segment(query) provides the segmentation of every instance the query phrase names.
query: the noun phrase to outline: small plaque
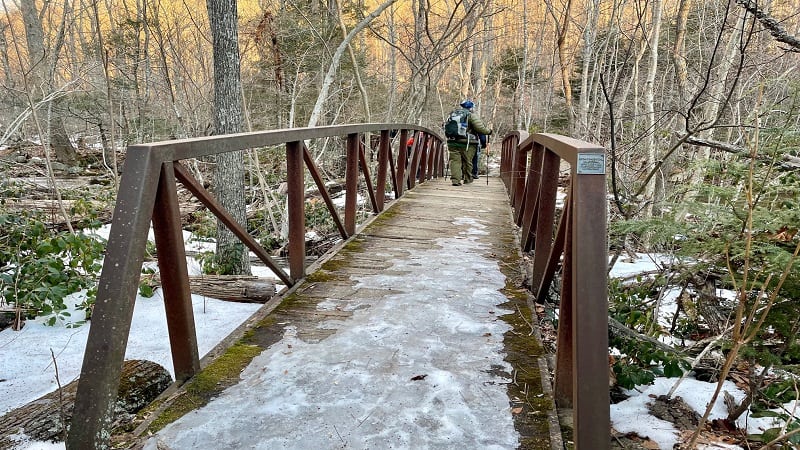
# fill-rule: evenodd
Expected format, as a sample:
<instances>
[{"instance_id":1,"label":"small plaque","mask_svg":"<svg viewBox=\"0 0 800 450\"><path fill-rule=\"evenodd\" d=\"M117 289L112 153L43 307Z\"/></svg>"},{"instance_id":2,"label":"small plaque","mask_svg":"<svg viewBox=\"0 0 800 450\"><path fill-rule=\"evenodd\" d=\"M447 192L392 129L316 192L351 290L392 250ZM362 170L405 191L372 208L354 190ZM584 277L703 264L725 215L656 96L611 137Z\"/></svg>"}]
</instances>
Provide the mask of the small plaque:
<instances>
[{"instance_id":1,"label":"small plaque","mask_svg":"<svg viewBox=\"0 0 800 450\"><path fill-rule=\"evenodd\" d=\"M600 175L605 174L605 154L601 153L579 153L577 156L577 174L593 174Z\"/></svg>"}]
</instances>

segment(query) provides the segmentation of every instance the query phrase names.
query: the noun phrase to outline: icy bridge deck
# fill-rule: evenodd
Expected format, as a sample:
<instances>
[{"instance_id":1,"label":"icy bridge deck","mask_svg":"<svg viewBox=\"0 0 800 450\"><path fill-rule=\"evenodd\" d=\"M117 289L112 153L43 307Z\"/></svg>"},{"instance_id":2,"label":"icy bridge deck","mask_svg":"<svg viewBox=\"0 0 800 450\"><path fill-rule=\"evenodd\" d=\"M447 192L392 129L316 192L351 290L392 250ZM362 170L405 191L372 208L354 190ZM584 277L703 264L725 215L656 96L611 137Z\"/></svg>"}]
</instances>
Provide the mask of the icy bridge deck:
<instances>
[{"instance_id":1,"label":"icy bridge deck","mask_svg":"<svg viewBox=\"0 0 800 450\"><path fill-rule=\"evenodd\" d=\"M549 449L562 447L548 381L543 390L542 371L547 369L531 326L526 292L522 287L519 253L505 189L499 179L493 177L462 186L451 186L447 178L428 181L407 194L325 261L278 305L266 305L224 355L195 379L201 380L228 359L235 368L240 354L248 355L228 382L223 378L202 390L191 382L160 411L162 417L183 415L146 440L144 449L214 448L219 449L330 449L334 448L379 449ZM202 403L187 413L180 404Z\"/></svg>"}]
</instances>

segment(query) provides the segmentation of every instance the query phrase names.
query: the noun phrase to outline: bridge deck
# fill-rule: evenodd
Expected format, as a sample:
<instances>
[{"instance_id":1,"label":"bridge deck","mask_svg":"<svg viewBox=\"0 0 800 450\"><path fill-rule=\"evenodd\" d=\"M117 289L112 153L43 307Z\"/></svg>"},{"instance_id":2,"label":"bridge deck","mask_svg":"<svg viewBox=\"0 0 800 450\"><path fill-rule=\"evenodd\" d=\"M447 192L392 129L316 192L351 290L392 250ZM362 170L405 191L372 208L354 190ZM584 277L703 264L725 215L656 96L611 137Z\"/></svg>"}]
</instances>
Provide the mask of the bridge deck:
<instances>
[{"instance_id":1,"label":"bridge deck","mask_svg":"<svg viewBox=\"0 0 800 450\"><path fill-rule=\"evenodd\" d=\"M214 448L459 448L506 448L549 449L562 447L548 386L541 385L542 352L532 330L520 268L520 262L507 194L499 178L490 177L465 186L451 186L448 179L431 180L405 195L330 258L275 307L247 335L245 342L265 350L241 373L241 381L222 392L205 406L179 419L148 440L144 448L204 448L213 442Z\"/></svg>"}]
</instances>

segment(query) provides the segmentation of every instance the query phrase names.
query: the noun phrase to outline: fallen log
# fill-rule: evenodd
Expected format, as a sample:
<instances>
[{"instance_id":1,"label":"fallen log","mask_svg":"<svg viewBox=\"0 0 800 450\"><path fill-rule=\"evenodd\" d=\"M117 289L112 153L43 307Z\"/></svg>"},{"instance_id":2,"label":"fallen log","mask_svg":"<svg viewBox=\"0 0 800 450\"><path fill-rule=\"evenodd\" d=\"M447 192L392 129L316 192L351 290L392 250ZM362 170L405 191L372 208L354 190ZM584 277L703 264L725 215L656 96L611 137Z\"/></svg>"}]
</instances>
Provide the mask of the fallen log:
<instances>
[{"instance_id":1,"label":"fallen log","mask_svg":"<svg viewBox=\"0 0 800 450\"><path fill-rule=\"evenodd\" d=\"M65 434L64 425L71 422L78 382L76 379L59 390L47 394L27 404L0 416L0 450L15 448L21 434L30 440L60 442L64 440ZM124 420L126 416L134 414L146 406L171 385L172 378L168 370L157 363L145 360L129 360L124 363L114 411L115 421Z\"/></svg>"},{"instance_id":2,"label":"fallen log","mask_svg":"<svg viewBox=\"0 0 800 450\"><path fill-rule=\"evenodd\" d=\"M264 303L268 301L275 295L276 289L274 281L254 276L232 275L201 275L201 276L189 276L190 291L195 294L227 301L250 303ZM152 279L153 287L161 284L160 277L157 273Z\"/></svg>"}]
</instances>

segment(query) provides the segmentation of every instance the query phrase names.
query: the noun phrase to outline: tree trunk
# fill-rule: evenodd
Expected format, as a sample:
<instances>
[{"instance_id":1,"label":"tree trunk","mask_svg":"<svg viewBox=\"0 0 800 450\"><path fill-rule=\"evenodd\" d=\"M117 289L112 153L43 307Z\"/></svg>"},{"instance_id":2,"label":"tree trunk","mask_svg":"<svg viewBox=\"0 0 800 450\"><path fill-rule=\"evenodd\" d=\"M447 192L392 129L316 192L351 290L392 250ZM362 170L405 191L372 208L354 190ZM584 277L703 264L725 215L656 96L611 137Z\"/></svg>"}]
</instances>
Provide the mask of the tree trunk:
<instances>
[{"instance_id":1,"label":"tree trunk","mask_svg":"<svg viewBox=\"0 0 800 450\"><path fill-rule=\"evenodd\" d=\"M398 81L397 58L397 51L395 47L397 44L397 33L395 27L395 20L396 14L395 7L392 5L387 21L387 31L389 43L388 48L388 60L386 63L389 68L389 87L386 117L394 119L396 116L395 109L395 105L398 94Z\"/></svg>"},{"instance_id":2,"label":"tree trunk","mask_svg":"<svg viewBox=\"0 0 800 450\"><path fill-rule=\"evenodd\" d=\"M655 80L658 68L658 51L660 36L662 5L662 0L652 0L652 29L649 42L650 54L650 60L645 85L645 110L647 118L646 140L647 154L647 165L648 171L655 167L659 158L656 135L655 100L654 96L655 86ZM648 201L645 211L645 217L652 217L656 200L656 196L659 191L658 187L662 180L662 176L654 176L645 190L645 196Z\"/></svg>"},{"instance_id":3,"label":"tree trunk","mask_svg":"<svg viewBox=\"0 0 800 450\"><path fill-rule=\"evenodd\" d=\"M495 54L495 42L497 38L495 32L494 19L494 15L489 15L482 18L482 29L480 34L482 40L482 44L480 57L475 59L478 66L475 87L476 97L480 105L486 105L482 112L484 118L488 118L488 123L492 125L495 121L494 114L487 114L485 111L490 107L493 111L498 100L498 96L493 96L491 107L487 102L489 96L492 92L490 90L491 86L489 80L489 70L492 66ZM490 11L493 9L492 0L487 0L485 8Z\"/></svg>"},{"instance_id":4,"label":"tree trunk","mask_svg":"<svg viewBox=\"0 0 800 450\"><path fill-rule=\"evenodd\" d=\"M706 126L696 135L700 140L712 139L715 130L714 126L719 120L724 111L727 96L725 90L734 88L726 80L736 61L736 54L740 50L739 46L744 32L748 13L743 9L737 18L736 23L724 46L724 52L714 71L708 71L708 75L713 79L708 80L709 90L706 101L702 106L700 116L696 121ZM686 205L689 201L694 201L699 194L699 188L702 184L706 174L706 170L698 167L691 175L686 184L690 187L683 196ZM701 161L708 161L711 157L711 149L707 147L702 147L694 151L694 158ZM684 207L679 209L675 217L680 221L685 219L688 209ZM712 60L707 63L712 65L716 62ZM703 79L698 84L703 85ZM721 33L718 39L722 39ZM702 95L702 91L696 95Z\"/></svg>"},{"instance_id":5,"label":"tree trunk","mask_svg":"<svg viewBox=\"0 0 800 450\"><path fill-rule=\"evenodd\" d=\"M14 448L15 444L10 436L23 433L32 440L41 441L63 441L65 434L64 425L71 422L78 382L77 378L59 390L49 393L32 402L11 411L0 417L0 448ZM114 407L114 418L118 421L126 414L134 414L146 406L171 385L172 378L168 370L154 362L143 360L129 360L124 362L117 399Z\"/></svg>"},{"instance_id":6,"label":"tree trunk","mask_svg":"<svg viewBox=\"0 0 800 450\"><path fill-rule=\"evenodd\" d=\"M687 25L689 12L690 0L680 0L676 19L675 32L675 41L672 52L673 63L675 67L675 74L678 91L677 107L679 111L683 111L687 99L688 83L688 75L685 40L686 42Z\"/></svg>"},{"instance_id":7,"label":"tree trunk","mask_svg":"<svg viewBox=\"0 0 800 450\"><path fill-rule=\"evenodd\" d=\"M26 87L29 92L39 92L44 91L45 96L54 91L54 81L53 77L55 62L58 58L58 54L48 55L45 47L44 34L39 12L36 7L34 0L20 0L20 9L25 27L28 55L31 68L31 74ZM58 161L68 165L74 165L77 160L77 154L68 137L63 120L59 112L59 107L52 108L56 113L48 116L49 144L53 150ZM35 104L41 99L37 97L30 103Z\"/></svg>"},{"instance_id":8,"label":"tree trunk","mask_svg":"<svg viewBox=\"0 0 800 450\"><path fill-rule=\"evenodd\" d=\"M15 88L14 78L12 76L13 72L10 65L8 47L8 42L6 38L6 35L9 25L4 24L0 26L0 65L2 65L2 69L4 80L6 80L6 88Z\"/></svg>"},{"instance_id":9,"label":"tree trunk","mask_svg":"<svg viewBox=\"0 0 800 450\"><path fill-rule=\"evenodd\" d=\"M359 91L362 97L362 102L364 106L364 120L369 123L371 120L371 115L369 101L369 97L360 75L359 63L352 46L348 43L347 48L353 67L354 73ZM347 29L343 17L339 0L332 1L336 9L338 20L338 24L342 31L343 39L347 37Z\"/></svg>"},{"instance_id":10,"label":"tree trunk","mask_svg":"<svg viewBox=\"0 0 800 450\"><path fill-rule=\"evenodd\" d=\"M519 82L515 93L516 99L516 104L514 110L513 124L517 130L523 129L523 124L526 124L524 129L528 130L527 123L524 119L528 116L525 112L525 97L529 59L528 20L528 2L522 2L522 52L521 69L519 72Z\"/></svg>"},{"instance_id":11,"label":"tree trunk","mask_svg":"<svg viewBox=\"0 0 800 450\"><path fill-rule=\"evenodd\" d=\"M585 138L589 135L590 73L589 69L592 62L592 57L596 40L599 11L599 0L593 0L587 3L587 20L583 34L583 42L581 77L581 88L579 106L578 132L580 137Z\"/></svg>"},{"instance_id":12,"label":"tree trunk","mask_svg":"<svg viewBox=\"0 0 800 450\"><path fill-rule=\"evenodd\" d=\"M241 90L240 61L238 43L238 17L236 0L208 0L207 5L213 44L214 88L214 112L215 134L219 135L242 132L244 126ZM243 153L239 151L216 154L216 164L214 168L214 191L219 202L241 226L246 227L246 208L244 194L245 175ZM219 273L235 275L250 274L250 263L246 247L222 222L217 221L217 243L215 259Z\"/></svg>"},{"instance_id":13,"label":"tree trunk","mask_svg":"<svg viewBox=\"0 0 800 450\"><path fill-rule=\"evenodd\" d=\"M562 86L564 97L566 114L568 122L568 129L567 133L572 133L574 126L574 122L573 99L571 83L571 63L567 48L567 37L569 33L569 26L572 19L571 14L572 0L567 0L561 17L556 16L556 11L552 11L556 25L557 37L557 51L559 62Z\"/></svg>"}]
</instances>

